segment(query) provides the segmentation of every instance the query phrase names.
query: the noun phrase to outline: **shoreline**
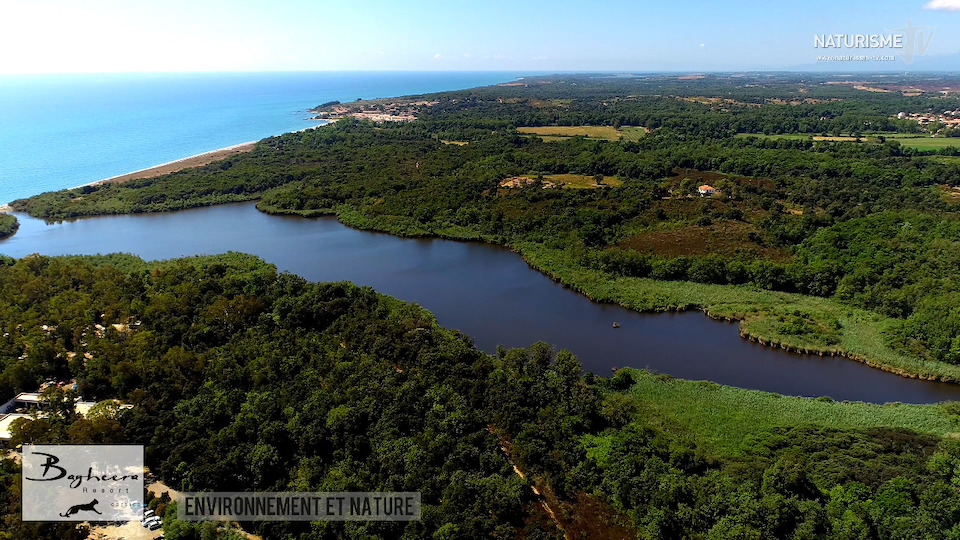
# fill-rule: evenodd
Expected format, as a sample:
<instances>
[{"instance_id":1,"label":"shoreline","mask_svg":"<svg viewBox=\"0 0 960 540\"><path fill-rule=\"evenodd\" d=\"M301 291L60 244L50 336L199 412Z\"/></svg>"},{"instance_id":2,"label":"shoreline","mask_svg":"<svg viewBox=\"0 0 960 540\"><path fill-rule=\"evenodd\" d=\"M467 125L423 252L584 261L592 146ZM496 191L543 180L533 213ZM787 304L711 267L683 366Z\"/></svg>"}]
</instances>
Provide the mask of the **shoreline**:
<instances>
[{"instance_id":1,"label":"shoreline","mask_svg":"<svg viewBox=\"0 0 960 540\"><path fill-rule=\"evenodd\" d=\"M152 178L181 171L185 169L203 166L236 155L252 151L259 141L250 141L201 153L130 172L80 185L69 189L77 189L89 186L96 186L108 184L118 184L133 180ZM331 124L334 121L327 121L326 123L293 131L288 133L297 133ZM10 211L9 205L0 206L0 212Z\"/></svg>"},{"instance_id":2,"label":"shoreline","mask_svg":"<svg viewBox=\"0 0 960 540\"><path fill-rule=\"evenodd\" d=\"M189 168L203 166L228 157L252 151L258 141L250 141L190 156L142 169L77 186L68 189L76 189L88 186L93 186L107 184L117 184L138 179L151 178L183 170Z\"/></svg>"}]
</instances>

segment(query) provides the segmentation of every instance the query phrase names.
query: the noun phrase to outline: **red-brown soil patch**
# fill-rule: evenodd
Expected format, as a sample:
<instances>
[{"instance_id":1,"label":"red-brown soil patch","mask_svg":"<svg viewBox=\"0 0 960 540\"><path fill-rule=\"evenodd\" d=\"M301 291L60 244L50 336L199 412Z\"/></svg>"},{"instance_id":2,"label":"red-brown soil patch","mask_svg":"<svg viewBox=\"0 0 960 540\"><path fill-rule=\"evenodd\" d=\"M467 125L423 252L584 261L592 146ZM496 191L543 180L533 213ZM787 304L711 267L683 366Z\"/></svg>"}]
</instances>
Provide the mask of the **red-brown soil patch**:
<instances>
[{"instance_id":1,"label":"red-brown soil patch","mask_svg":"<svg viewBox=\"0 0 960 540\"><path fill-rule=\"evenodd\" d=\"M648 254L653 254L663 257L694 256L716 255L726 257L734 257L740 255L751 257L761 257L776 260L790 259L791 253L785 250L761 245L750 239L750 234L759 232L753 225L739 221L724 221L705 226L689 226L673 230L655 231L635 235L620 242L617 246Z\"/></svg>"}]
</instances>

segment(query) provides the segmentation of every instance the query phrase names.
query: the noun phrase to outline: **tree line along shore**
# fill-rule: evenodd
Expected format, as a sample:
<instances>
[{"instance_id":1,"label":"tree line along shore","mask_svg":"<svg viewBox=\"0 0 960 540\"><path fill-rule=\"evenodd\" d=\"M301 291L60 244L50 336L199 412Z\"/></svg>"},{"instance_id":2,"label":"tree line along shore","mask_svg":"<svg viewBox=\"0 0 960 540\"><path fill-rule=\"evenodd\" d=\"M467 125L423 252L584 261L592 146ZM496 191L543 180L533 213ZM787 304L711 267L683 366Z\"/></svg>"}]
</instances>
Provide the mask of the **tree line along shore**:
<instances>
[{"instance_id":1,"label":"tree line along shore","mask_svg":"<svg viewBox=\"0 0 960 540\"><path fill-rule=\"evenodd\" d=\"M0 212L0 239L13 235L19 227L19 223L15 216L6 213Z\"/></svg>"}]
</instances>

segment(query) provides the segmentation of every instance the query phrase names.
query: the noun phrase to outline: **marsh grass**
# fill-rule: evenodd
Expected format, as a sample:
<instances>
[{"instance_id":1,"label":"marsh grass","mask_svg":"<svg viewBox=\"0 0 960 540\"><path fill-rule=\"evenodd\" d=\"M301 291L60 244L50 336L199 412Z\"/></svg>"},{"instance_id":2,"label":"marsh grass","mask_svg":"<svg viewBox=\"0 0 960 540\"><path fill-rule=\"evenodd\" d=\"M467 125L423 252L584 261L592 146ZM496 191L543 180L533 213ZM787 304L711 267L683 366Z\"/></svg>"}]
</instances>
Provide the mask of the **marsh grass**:
<instances>
[{"instance_id":1,"label":"marsh grass","mask_svg":"<svg viewBox=\"0 0 960 540\"><path fill-rule=\"evenodd\" d=\"M840 429L863 429L879 427L907 428L919 432L944 436L959 431L958 418L950 409L950 405L934 404L922 405L895 403L881 405L858 402L838 402L825 398L801 398L722 385L707 381L688 381L626 367L635 382L631 387L623 392L635 406L634 420L696 442L708 453L716 457L740 456L750 449L755 439L773 428L789 426L812 426ZM609 443L604 436L584 438L586 445L592 452L602 452ZM605 398L616 392L606 390Z\"/></svg>"},{"instance_id":2,"label":"marsh grass","mask_svg":"<svg viewBox=\"0 0 960 540\"><path fill-rule=\"evenodd\" d=\"M531 266L597 301L614 303L639 311L656 311L700 309L715 318L740 320L741 334L762 343L800 352L831 355L842 355L903 376L960 382L960 366L939 362L921 360L899 353L886 344L885 334L897 321L871 312L842 304L832 299L766 290L747 285L718 285L679 281L662 281L645 278L620 277L578 265L569 252L532 243L522 243L516 247ZM794 317L804 319L799 331L791 322Z\"/></svg>"}]
</instances>

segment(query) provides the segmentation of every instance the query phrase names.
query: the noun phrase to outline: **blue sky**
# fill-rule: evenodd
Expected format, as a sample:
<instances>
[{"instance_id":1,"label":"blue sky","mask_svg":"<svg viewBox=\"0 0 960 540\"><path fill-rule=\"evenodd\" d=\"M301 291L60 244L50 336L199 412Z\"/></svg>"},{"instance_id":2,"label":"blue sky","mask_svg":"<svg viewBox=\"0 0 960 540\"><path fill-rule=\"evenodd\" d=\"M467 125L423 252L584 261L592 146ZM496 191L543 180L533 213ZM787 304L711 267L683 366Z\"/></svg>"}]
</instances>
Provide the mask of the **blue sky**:
<instances>
[{"instance_id":1,"label":"blue sky","mask_svg":"<svg viewBox=\"0 0 960 540\"><path fill-rule=\"evenodd\" d=\"M22 73L164 71L367 70L703 71L784 69L813 64L823 51L812 46L815 33L883 34L911 23L936 29L925 56L929 58L960 54L960 0L872 0L868 2L688 1L484 1L367 1L333 2L290 0L168 0L148 2L133 0L0 0L0 73Z\"/></svg>"}]
</instances>

